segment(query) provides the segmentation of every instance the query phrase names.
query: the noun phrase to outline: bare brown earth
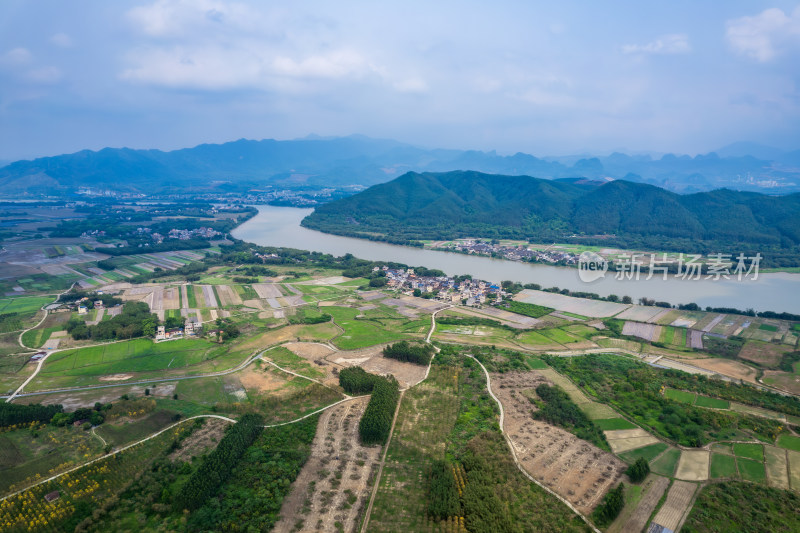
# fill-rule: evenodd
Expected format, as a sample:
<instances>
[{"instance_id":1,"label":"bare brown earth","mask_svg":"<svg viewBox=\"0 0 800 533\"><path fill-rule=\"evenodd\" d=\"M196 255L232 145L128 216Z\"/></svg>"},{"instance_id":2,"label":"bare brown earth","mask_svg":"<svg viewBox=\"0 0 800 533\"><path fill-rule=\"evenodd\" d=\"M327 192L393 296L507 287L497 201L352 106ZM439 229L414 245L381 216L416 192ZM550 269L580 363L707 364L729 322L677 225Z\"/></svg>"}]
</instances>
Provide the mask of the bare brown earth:
<instances>
[{"instance_id":1,"label":"bare brown earth","mask_svg":"<svg viewBox=\"0 0 800 533\"><path fill-rule=\"evenodd\" d=\"M777 388L796 394L800 394L800 376L784 372L768 370L764 372L764 382Z\"/></svg>"},{"instance_id":2,"label":"bare brown earth","mask_svg":"<svg viewBox=\"0 0 800 533\"><path fill-rule=\"evenodd\" d=\"M93 407L96 402L105 403L117 402L124 393L134 397L143 396L145 388L150 388L150 396L169 398L175 393L176 382L164 382L155 384L143 385L127 385L122 384L118 387L69 392L18 397L15 402L28 404L33 403L39 403L47 405L63 405L65 411L71 411L83 407Z\"/></svg>"},{"instance_id":3,"label":"bare brown earth","mask_svg":"<svg viewBox=\"0 0 800 533\"><path fill-rule=\"evenodd\" d=\"M697 367L709 370L735 378L743 380L755 384L756 370L742 363L729 360L714 358L709 358L705 359L694 359L691 364Z\"/></svg>"},{"instance_id":4,"label":"bare brown earth","mask_svg":"<svg viewBox=\"0 0 800 533\"><path fill-rule=\"evenodd\" d=\"M763 366L773 367L777 367L781 360L784 353L792 350L791 347L756 341L748 341L741 350L738 356L743 359L755 362Z\"/></svg>"},{"instance_id":5,"label":"bare brown earth","mask_svg":"<svg viewBox=\"0 0 800 533\"><path fill-rule=\"evenodd\" d=\"M529 474L573 504L582 513L589 514L609 489L614 486L623 474L626 465L612 454L604 451L560 428L532 419L530 414L535 408L527 396L535 396L533 389L540 384L550 382L543 375L536 371L495 374L491 376L492 390L502 403L505 412L504 429L510 438L522 466Z\"/></svg>"},{"instance_id":6,"label":"bare brown earth","mask_svg":"<svg viewBox=\"0 0 800 533\"><path fill-rule=\"evenodd\" d=\"M171 453L168 457L171 461L188 461L193 457L201 456L209 450L217 446L230 422L222 419L214 418L205 419L203 426L193 432L184 440L179 448Z\"/></svg>"},{"instance_id":7,"label":"bare brown earth","mask_svg":"<svg viewBox=\"0 0 800 533\"><path fill-rule=\"evenodd\" d=\"M690 508L693 496L698 486L696 484L684 481L675 481L669 491L665 502L652 521L674 531L678 530Z\"/></svg>"},{"instance_id":8,"label":"bare brown earth","mask_svg":"<svg viewBox=\"0 0 800 533\"><path fill-rule=\"evenodd\" d=\"M326 358L337 351L332 348L320 343L295 342L285 344L284 347L306 360L318 370L325 372L325 378L319 380L329 386L334 386L338 385L338 370L345 367Z\"/></svg>"},{"instance_id":9,"label":"bare brown earth","mask_svg":"<svg viewBox=\"0 0 800 533\"><path fill-rule=\"evenodd\" d=\"M269 392L276 391L282 388L286 385L287 381L275 374L264 369L258 368L257 365L249 365L244 369L237 373L237 377L242 386L246 390L255 390L259 392Z\"/></svg>"},{"instance_id":10,"label":"bare brown earth","mask_svg":"<svg viewBox=\"0 0 800 533\"><path fill-rule=\"evenodd\" d=\"M379 345L359 350L337 352L327 356L328 360L343 366L360 366L369 372L381 375L392 375L398 380L400 387L404 389L419 383L425 375L426 366L403 362L383 357L382 352L385 345Z\"/></svg>"},{"instance_id":11,"label":"bare brown earth","mask_svg":"<svg viewBox=\"0 0 800 533\"><path fill-rule=\"evenodd\" d=\"M336 522L341 524L341 531L350 532L357 530L360 515L370 496L370 477L378 469L381 447L363 447L358 442L358 423L368 402L368 398L358 398L341 404L326 411L321 415L315 438L312 444L311 455L293 484L291 491L284 501L281 510L281 518L273 530L278 533L296 531L337 531Z\"/></svg>"}]
</instances>

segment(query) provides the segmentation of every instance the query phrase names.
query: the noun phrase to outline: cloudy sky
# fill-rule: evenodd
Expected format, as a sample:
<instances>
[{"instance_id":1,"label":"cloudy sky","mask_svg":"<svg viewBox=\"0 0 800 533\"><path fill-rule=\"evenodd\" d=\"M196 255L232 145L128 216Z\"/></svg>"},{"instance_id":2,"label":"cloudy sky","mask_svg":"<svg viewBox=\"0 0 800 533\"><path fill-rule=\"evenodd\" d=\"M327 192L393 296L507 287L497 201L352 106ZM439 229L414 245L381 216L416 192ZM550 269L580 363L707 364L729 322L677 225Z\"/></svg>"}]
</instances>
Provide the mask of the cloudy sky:
<instances>
[{"instance_id":1,"label":"cloudy sky","mask_svg":"<svg viewBox=\"0 0 800 533\"><path fill-rule=\"evenodd\" d=\"M523 152L540 155L623 150L695 153L708 151L735 141L748 140L789 149L800 149L800 1L724 0L538 2L534 1L383 2L172 0L109 1L3 0L0 4L0 159L13 160L107 146L170 149L228 140L360 134L400 140L424 146Z\"/></svg>"}]
</instances>

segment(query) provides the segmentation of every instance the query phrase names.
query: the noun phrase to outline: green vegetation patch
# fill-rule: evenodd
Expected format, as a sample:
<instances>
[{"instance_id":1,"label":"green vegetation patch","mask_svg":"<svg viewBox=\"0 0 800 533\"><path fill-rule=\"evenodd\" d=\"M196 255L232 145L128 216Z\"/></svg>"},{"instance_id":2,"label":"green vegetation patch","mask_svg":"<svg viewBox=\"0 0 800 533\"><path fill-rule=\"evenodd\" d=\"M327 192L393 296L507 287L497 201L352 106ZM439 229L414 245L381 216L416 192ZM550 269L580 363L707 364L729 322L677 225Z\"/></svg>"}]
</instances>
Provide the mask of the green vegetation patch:
<instances>
[{"instance_id":1,"label":"green vegetation patch","mask_svg":"<svg viewBox=\"0 0 800 533\"><path fill-rule=\"evenodd\" d=\"M731 478L738 477L736 464L736 460L733 456L717 453L712 453L710 467L710 476L715 479L720 478Z\"/></svg>"},{"instance_id":2,"label":"green vegetation patch","mask_svg":"<svg viewBox=\"0 0 800 533\"><path fill-rule=\"evenodd\" d=\"M598 426L601 430L606 431L616 430L635 429L639 427L623 418L613 418L611 419L603 419L593 420L594 424Z\"/></svg>"},{"instance_id":3,"label":"green vegetation patch","mask_svg":"<svg viewBox=\"0 0 800 533\"><path fill-rule=\"evenodd\" d=\"M643 458L649 462L660 455L663 452L670 447L665 443L659 442L650 445L624 452L618 455L624 460L629 463L634 463L638 458Z\"/></svg>"},{"instance_id":4,"label":"green vegetation patch","mask_svg":"<svg viewBox=\"0 0 800 533\"><path fill-rule=\"evenodd\" d=\"M538 305L511 300L504 303L504 307L506 307L509 311L534 318L539 318L548 314L554 311L554 309Z\"/></svg>"},{"instance_id":5,"label":"green vegetation patch","mask_svg":"<svg viewBox=\"0 0 800 533\"><path fill-rule=\"evenodd\" d=\"M783 434L778 437L777 441L777 445L780 447L800 452L800 437L788 434Z\"/></svg>"},{"instance_id":6,"label":"green vegetation patch","mask_svg":"<svg viewBox=\"0 0 800 533\"><path fill-rule=\"evenodd\" d=\"M753 533L772 533L778 531L800 531L800 513L796 512L800 504L800 495L790 491L737 481L730 481L706 485L700 492L681 531L685 533L738 533L742 531Z\"/></svg>"},{"instance_id":7,"label":"green vegetation patch","mask_svg":"<svg viewBox=\"0 0 800 533\"><path fill-rule=\"evenodd\" d=\"M764 458L764 450L763 445L759 444L737 443L733 443L733 452L738 457L743 457L752 459L763 462Z\"/></svg>"},{"instance_id":8,"label":"green vegetation patch","mask_svg":"<svg viewBox=\"0 0 800 533\"><path fill-rule=\"evenodd\" d=\"M778 331L778 327L773 325L767 324L762 324L757 328L760 330L774 332Z\"/></svg>"},{"instance_id":9,"label":"green vegetation patch","mask_svg":"<svg viewBox=\"0 0 800 533\"><path fill-rule=\"evenodd\" d=\"M701 395L697 395L697 398L695 402L695 406L717 409L730 409L730 402L726 400L719 399Z\"/></svg>"},{"instance_id":10,"label":"green vegetation patch","mask_svg":"<svg viewBox=\"0 0 800 533\"><path fill-rule=\"evenodd\" d=\"M665 395L667 398L691 405L695 403L696 394L684 391L673 389L665 389Z\"/></svg>"},{"instance_id":11,"label":"green vegetation patch","mask_svg":"<svg viewBox=\"0 0 800 533\"><path fill-rule=\"evenodd\" d=\"M666 476L671 477L673 476L681 455L681 450L672 447L659 457L651 462L651 470L655 473Z\"/></svg>"},{"instance_id":12,"label":"green vegetation patch","mask_svg":"<svg viewBox=\"0 0 800 533\"><path fill-rule=\"evenodd\" d=\"M766 475L764 463L739 457L737 459L737 463L740 474L743 479L756 482L766 482Z\"/></svg>"},{"instance_id":13,"label":"green vegetation patch","mask_svg":"<svg viewBox=\"0 0 800 533\"><path fill-rule=\"evenodd\" d=\"M53 302L54 298L52 297L14 297L16 298L0 299L0 314L15 313L23 314L36 312L44 306Z\"/></svg>"}]
</instances>

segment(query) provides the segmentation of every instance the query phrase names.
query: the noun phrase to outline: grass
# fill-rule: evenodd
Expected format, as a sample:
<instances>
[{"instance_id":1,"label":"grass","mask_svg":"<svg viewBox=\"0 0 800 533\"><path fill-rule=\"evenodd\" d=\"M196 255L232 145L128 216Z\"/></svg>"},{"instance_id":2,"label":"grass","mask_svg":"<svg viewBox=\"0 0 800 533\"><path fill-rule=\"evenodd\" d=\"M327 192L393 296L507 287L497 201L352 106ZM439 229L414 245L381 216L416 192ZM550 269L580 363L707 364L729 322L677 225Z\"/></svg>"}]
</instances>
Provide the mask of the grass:
<instances>
[{"instance_id":1,"label":"grass","mask_svg":"<svg viewBox=\"0 0 800 533\"><path fill-rule=\"evenodd\" d=\"M718 453L712 453L710 467L710 478L726 478L737 477L736 459L732 456Z\"/></svg>"},{"instance_id":2,"label":"grass","mask_svg":"<svg viewBox=\"0 0 800 533\"><path fill-rule=\"evenodd\" d=\"M726 400L723 400L715 398L711 398L706 396L698 395L695 404L696 406L709 408L720 409L730 409L730 402Z\"/></svg>"},{"instance_id":3,"label":"grass","mask_svg":"<svg viewBox=\"0 0 800 533\"><path fill-rule=\"evenodd\" d=\"M142 418L131 421L127 421L121 424L110 423L106 423L96 428L95 431L108 442L116 446L135 441L140 440L162 429L174 421L175 412L164 410L157 410Z\"/></svg>"},{"instance_id":4,"label":"grass","mask_svg":"<svg viewBox=\"0 0 800 533\"><path fill-rule=\"evenodd\" d=\"M535 346L538 345L552 345L553 341L547 337L536 331L530 331L522 334L518 336L516 340L521 343Z\"/></svg>"},{"instance_id":5,"label":"grass","mask_svg":"<svg viewBox=\"0 0 800 533\"><path fill-rule=\"evenodd\" d=\"M760 330L774 332L778 331L778 327L773 325L767 324L762 324L757 328Z\"/></svg>"},{"instance_id":6,"label":"grass","mask_svg":"<svg viewBox=\"0 0 800 533\"><path fill-rule=\"evenodd\" d=\"M539 358L535 357L526 357L526 361L529 367L534 370L540 370L548 368L547 364Z\"/></svg>"},{"instance_id":7,"label":"grass","mask_svg":"<svg viewBox=\"0 0 800 533\"><path fill-rule=\"evenodd\" d=\"M573 336L561 329L555 328L553 329L541 330L541 333L545 336L560 344L568 344L578 342L582 339L577 338Z\"/></svg>"},{"instance_id":8,"label":"grass","mask_svg":"<svg viewBox=\"0 0 800 533\"><path fill-rule=\"evenodd\" d=\"M35 329L27 331L22 335L22 340L25 345L32 348L40 348L47 340L53 332L60 331L64 328L60 326L56 326L52 327L40 329Z\"/></svg>"},{"instance_id":9,"label":"grass","mask_svg":"<svg viewBox=\"0 0 800 533\"><path fill-rule=\"evenodd\" d=\"M697 394L693 393L669 388L665 390L665 395L667 398L691 405L695 402L696 395Z\"/></svg>"},{"instance_id":10,"label":"grass","mask_svg":"<svg viewBox=\"0 0 800 533\"><path fill-rule=\"evenodd\" d=\"M193 285L185 285L181 287L183 291L186 291L189 308L196 309L198 308L197 302L197 298L195 294L194 287Z\"/></svg>"},{"instance_id":11,"label":"grass","mask_svg":"<svg viewBox=\"0 0 800 533\"><path fill-rule=\"evenodd\" d=\"M659 457L651 462L651 469L654 473L670 477L674 475L676 467L679 461L681 454L681 450L672 447Z\"/></svg>"},{"instance_id":12,"label":"grass","mask_svg":"<svg viewBox=\"0 0 800 533\"><path fill-rule=\"evenodd\" d=\"M332 341L338 348L345 350L351 350L409 338L409 336L397 330L408 322L406 316L399 320L400 315L392 316L382 309L383 320L379 319L374 313L370 313L374 318L356 319L361 312L357 309L335 306L325 307L325 312L332 315L336 324L346 331Z\"/></svg>"},{"instance_id":13,"label":"grass","mask_svg":"<svg viewBox=\"0 0 800 533\"><path fill-rule=\"evenodd\" d=\"M616 430L635 429L638 427L627 420L622 418L614 418L610 419L601 419L592 421L602 430L605 431Z\"/></svg>"},{"instance_id":14,"label":"grass","mask_svg":"<svg viewBox=\"0 0 800 533\"><path fill-rule=\"evenodd\" d=\"M69 350L56 354L47 360L42 370L42 375L55 374L70 376L97 375L130 372L137 372L181 368L214 358L226 352L227 347L199 339L182 339L168 342L156 343L148 339L133 339L109 344Z\"/></svg>"},{"instance_id":15,"label":"grass","mask_svg":"<svg viewBox=\"0 0 800 533\"><path fill-rule=\"evenodd\" d=\"M635 449L619 454L620 458L629 463L635 462L638 458L643 457L649 462L658 456L670 447L666 443L658 442L650 445Z\"/></svg>"},{"instance_id":16,"label":"grass","mask_svg":"<svg viewBox=\"0 0 800 533\"><path fill-rule=\"evenodd\" d=\"M14 298L0 299L0 314L17 313L22 314L36 312L44 306L53 302L54 297L16 297Z\"/></svg>"},{"instance_id":17,"label":"grass","mask_svg":"<svg viewBox=\"0 0 800 533\"><path fill-rule=\"evenodd\" d=\"M752 459L763 462L764 458L764 454L763 445L759 444L735 443L733 445L733 451L736 456Z\"/></svg>"},{"instance_id":18,"label":"grass","mask_svg":"<svg viewBox=\"0 0 800 533\"><path fill-rule=\"evenodd\" d=\"M277 347L265 353L264 358L272 361L280 367L297 372L299 374L313 378L320 379L325 377L325 373L315 368L305 360L284 347Z\"/></svg>"},{"instance_id":19,"label":"grass","mask_svg":"<svg viewBox=\"0 0 800 533\"><path fill-rule=\"evenodd\" d=\"M778 437L777 442L777 446L791 450L800 452L800 437L795 436L787 434L783 434Z\"/></svg>"},{"instance_id":20,"label":"grass","mask_svg":"<svg viewBox=\"0 0 800 533\"><path fill-rule=\"evenodd\" d=\"M737 462L740 474L743 479L756 482L766 482L766 474L763 462L759 462L748 459L737 458Z\"/></svg>"}]
</instances>

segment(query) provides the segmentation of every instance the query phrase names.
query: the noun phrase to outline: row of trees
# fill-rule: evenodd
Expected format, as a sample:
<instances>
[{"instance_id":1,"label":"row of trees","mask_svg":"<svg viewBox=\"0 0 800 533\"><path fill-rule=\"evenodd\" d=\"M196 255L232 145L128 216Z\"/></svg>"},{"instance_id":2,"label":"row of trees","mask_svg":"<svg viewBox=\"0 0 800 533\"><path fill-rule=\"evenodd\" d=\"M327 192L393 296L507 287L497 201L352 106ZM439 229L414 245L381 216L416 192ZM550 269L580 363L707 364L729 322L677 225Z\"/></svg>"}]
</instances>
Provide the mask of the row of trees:
<instances>
[{"instance_id":1,"label":"row of trees","mask_svg":"<svg viewBox=\"0 0 800 533\"><path fill-rule=\"evenodd\" d=\"M461 514L461 508L458 489L453 471L453 467L443 460L435 460L431 466L429 474L428 514L437 520L444 520L451 516L457 516Z\"/></svg>"},{"instance_id":2,"label":"row of trees","mask_svg":"<svg viewBox=\"0 0 800 533\"><path fill-rule=\"evenodd\" d=\"M405 362L409 362L421 365L429 365L434 352L433 346L426 344L412 344L407 341L401 341L391 345L386 346L383 351L383 356Z\"/></svg>"},{"instance_id":3,"label":"row of trees","mask_svg":"<svg viewBox=\"0 0 800 533\"><path fill-rule=\"evenodd\" d=\"M261 416L256 414L244 414L238 422L231 427L213 452L207 456L200 466L192 474L175 497L173 504L174 508L179 511L185 509L193 510L202 506L207 500L215 495L221 484L225 482L247 448L253 443L263 430L263 422Z\"/></svg>"},{"instance_id":4,"label":"row of trees","mask_svg":"<svg viewBox=\"0 0 800 533\"><path fill-rule=\"evenodd\" d=\"M61 405L50 405L32 404L28 405L3 402L0 405L0 427L7 427L22 424L28 424L32 422L40 422L49 423L57 413L61 413L63 409Z\"/></svg>"},{"instance_id":5,"label":"row of trees","mask_svg":"<svg viewBox=\"0 0 800 533\"><path fill-rule=\"evenodd\" d=\"M372 391L372 395L359 424L359 434L362 443L367 445L374 444L385 444L389 435L394 414L399 398L399 386L394 377L384 378L376 375Z\"/></svg>"},{"instance_id":6,"label":"row of trees","mask_svg":"<svg viewBox=\"0 0 800 533\"><path fill-rule=\"evenodd\" d=\"M383 379L383 378L367 372L361 367L353 366L355 367L349 367L339 371L339 384L348 394L357 395L368 394L372 392L376 379Z\"/></svg>"}]
</instances>

